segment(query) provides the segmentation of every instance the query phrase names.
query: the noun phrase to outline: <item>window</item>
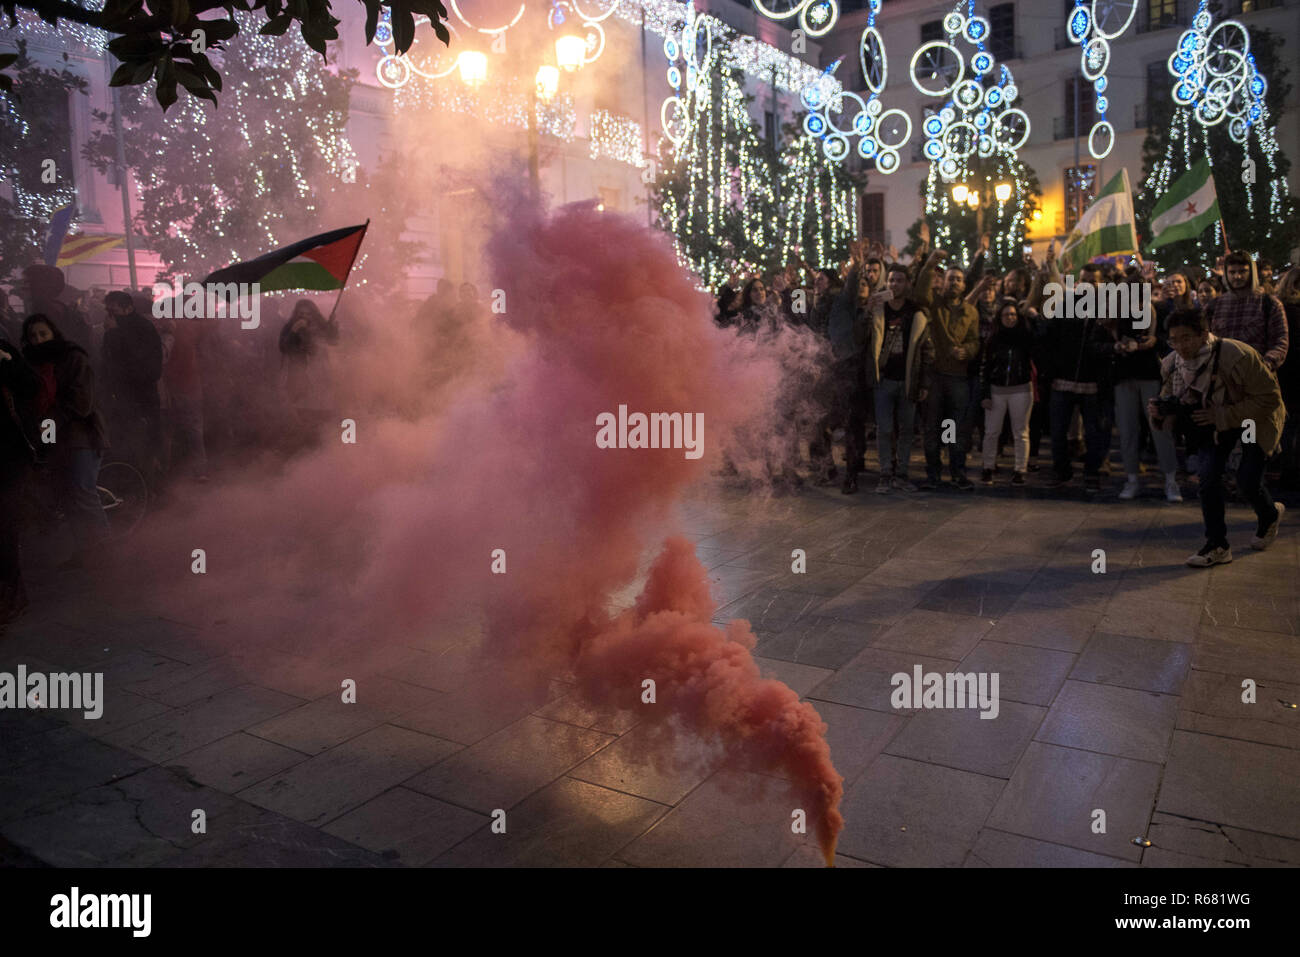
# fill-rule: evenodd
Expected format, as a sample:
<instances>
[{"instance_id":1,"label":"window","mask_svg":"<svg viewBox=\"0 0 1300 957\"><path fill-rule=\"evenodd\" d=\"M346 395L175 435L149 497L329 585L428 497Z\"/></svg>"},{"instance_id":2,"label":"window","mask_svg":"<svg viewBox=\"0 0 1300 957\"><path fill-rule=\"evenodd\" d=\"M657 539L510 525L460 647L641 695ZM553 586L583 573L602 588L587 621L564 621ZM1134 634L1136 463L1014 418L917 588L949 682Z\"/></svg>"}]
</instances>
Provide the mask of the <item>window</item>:
<instances>
[{"instance_id":1,"label":"window","mask_svg":"<svg viewBox=\"0 0 1300 957\"><path fill-rule=\"evenodd\" d=\"M988 51L1000 62L1016 59L1015 26L1015 3L1005 3L990 7L988 13L990 28Z\"/></svg>"},{"instance_id":2,"label":"window","mask_svg":"<svg viewBox=\"0 0 1300 957\"><path fill-rule=\"evenodd\" d=\"M861 209L862 213L861 218L862 226L861 237L869 241L885 243L884 208L884 193L868 193L862 195Z\"/></svg>"},{"instance_id":3,"label":"window","mask_svg":"<svg viewBox=\"0 0 1300 957\"><path fill-rule=\"evenodd\" d=\"M921 24L920 31L920 39L922 44L932 41L944 39L946 37L941 20L936 20Z\"/></svg>"},{"instance_id":4,"label":"window","mask_svg":"<svg viewBox=\"0 0 1300 957\"><path fill-rule=\"evenodd\" d=\"M1065 200L1064 204L1065 214L1065 224L1067 232L1072 229L1095 198L1097 186L1096 179L1096 168L1093 164L1077 167L1070 167L1065 170Z\"/></svg>"},{"instance_id":5,"label":"window","mask_svg":"<svg viewBox=\"0 0 1300 957\"><path fill-rule=\"evenodd\" d=\"M1178 7L1178 0L1147 0L1148 25L1150 29L1157 29L1161 27L1172 26L1179 24Z\"/></svg>"},{"instance_id":6,"label":"window","mask_svg":"<svg viewBox=\"0 0 1300 957\"><path fill-rule=\"evenodd\" d=\"M1072 77L1066 80L1064 91L1063 138L1070 138L1076 135L1087 136L1095 122L1095 112L1096 96L1091 83L1076 77ZM1076 86L1079 82L1077 110L1078 114L1078 129L1075 128L1076 102Z\"/></svg>"}]
</instances>

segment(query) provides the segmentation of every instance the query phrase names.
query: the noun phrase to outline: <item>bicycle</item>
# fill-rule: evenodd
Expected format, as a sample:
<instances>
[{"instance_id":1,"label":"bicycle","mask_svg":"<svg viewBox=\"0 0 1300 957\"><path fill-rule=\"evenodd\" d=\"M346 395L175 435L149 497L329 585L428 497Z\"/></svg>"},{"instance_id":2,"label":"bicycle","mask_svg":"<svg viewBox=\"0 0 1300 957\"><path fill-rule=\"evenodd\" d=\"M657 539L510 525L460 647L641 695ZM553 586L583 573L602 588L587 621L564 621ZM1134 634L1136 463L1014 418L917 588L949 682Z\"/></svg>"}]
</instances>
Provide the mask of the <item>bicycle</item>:
<instances>
[{"instance_id":1,"label":"bicycle","mask_svg":"<svg viewBox=\"0 0 1300 957\"><path fill-rule=\"evenodd\" d=\"M138 469L124 461L115 461L102 464L98 474L96 487L110 530L110 539L123 540L131 535L140 524L148 510L149 492L145 479Z\"/></svg>"}]
</instances>

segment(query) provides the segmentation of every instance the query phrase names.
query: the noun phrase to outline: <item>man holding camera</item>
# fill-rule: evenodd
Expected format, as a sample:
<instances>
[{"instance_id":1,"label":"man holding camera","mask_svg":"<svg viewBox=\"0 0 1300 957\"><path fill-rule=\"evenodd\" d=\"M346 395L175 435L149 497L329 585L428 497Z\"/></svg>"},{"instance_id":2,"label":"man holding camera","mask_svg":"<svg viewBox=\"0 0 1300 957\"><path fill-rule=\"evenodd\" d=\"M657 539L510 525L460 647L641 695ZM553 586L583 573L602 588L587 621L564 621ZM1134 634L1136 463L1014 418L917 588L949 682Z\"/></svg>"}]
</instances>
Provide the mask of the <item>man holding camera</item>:
<instances>
[{"instance_id":1,"label":"man holding camera","mask_svg":"<svg viewBox=\"0 0 1300 957\"><path fill-rule=\"evenodd\" d=\"M1278 447L1285 414L1277 378L1258 353L1245 343L1212 335L1205 318L1197 309L1175 312L1168 321L1168 341L1173 350L1161 363L1162 386L1159 395L1147 404L1153 428L1181 427L1188 436L1188 447L1197 449L1200 500L1207 539L1203 548L1186 561L1190 567L1208 567L1233 561L1227 537L1223 476L1228 459L1239 440L1243 446L1237 488L1254 508L1259 525L1250 547L1262 551L1276 539L1285 506L1274 503L1263 483L1264 462Z\"/></svg>"}]
</instances>

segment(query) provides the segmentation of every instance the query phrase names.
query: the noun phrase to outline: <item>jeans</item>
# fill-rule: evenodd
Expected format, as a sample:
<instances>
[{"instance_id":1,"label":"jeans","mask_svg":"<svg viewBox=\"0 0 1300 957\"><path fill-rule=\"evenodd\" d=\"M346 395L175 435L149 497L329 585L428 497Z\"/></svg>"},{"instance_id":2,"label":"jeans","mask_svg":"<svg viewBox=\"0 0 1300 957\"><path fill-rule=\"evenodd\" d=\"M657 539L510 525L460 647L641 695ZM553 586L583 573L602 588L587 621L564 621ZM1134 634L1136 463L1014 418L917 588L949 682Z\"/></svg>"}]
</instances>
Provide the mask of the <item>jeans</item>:
<instances>
[{"instance_id":1,"label":"jeans","mask_svg":"<svg viewBox=\"0 0 1300 957\"><path fill-rule=\"evenodd\" d=\"M964 477L966 472L965 451L962 442L962 430L969 412L970 389L967 375L934 374L927 403L924 443L928 478L938 480L941 470L940 447L944 419L952 418L956 425L955 442L948 443L949 471L954 480Z\"/></svg>"},{"instance_id":2,"label":"jeans","mask_svg":"<svg viewBox=\"0 0 1300 957\"><path fill-rule=\"evenodd\" d=\"M84 547L103 538L108 533L108 524L97 488L97 481L103 455L99 450L88 448L76 448L69 451L70 458L66 465L67 492L70 505L69 519L78 547Z\"/></svg>"},{"instance_id":3,"label":"jeans","mask_svg":"<svg viewBox=\"0 0 1300 957\"><path fill-rule=\"evenodd\" d=\"M1102 433L1102 403L1099 396L1054 390L1051 395L1051 424L1053 467L1058 478L1068 481L1073 473L1070 461L1068 433L1074 408L1079 408L1084 428L1086 445L1085 477L1099 477L1100 464L1104 448L1103 444L1110 432Z\"/></svg>"},{"instance_id":4,"label":"jeans","mask_svg":"<svg viewBox=\"0 0 1300 957\"><path fill-rule=\"evenodd\" d=\"M967 377L968 390L967 405L968 413L963 424L959 427L959 435L962 443L963 453L969 456L974 446L974 434L977 428L983 429L985 419L981 416L982 386L978 375Z\"/></svg>"},{"instance_id":5,"label":"jeans","mask_svg":"<svg viewBox=\"0 0 1300 957\"><path fill-rule=\"evenodd\" d=\"M1228 547L1225 513L1226 497L1222 480L1229 456L1242 435L1242 428L1217 433L1215 443L1211 446L1200 449L1197 459L1199 480L1199 495L1208 544ZM1256 513L1259 533L1277 519L1277 510L1263 481L1265 456L1258 443L1242 443L1241 465L1237 473L1237 486L1239 494L1250 503Z\"/></svg>"},{"instance_id":6,"label":"jeans","mask_svg":"<svg viewBox=\"0 0 1300 957\"><path fill-rule=\"evenodd\" d=\"M877 442L881 476L892 475L903 480L907 479L914 436L914 426L916 406L906 395L904 380L881 379L874 389L874 403L877 432ZM898 431L897 448L893 441L893 432L896 424Z\"/></svg>"},{"instance_id":7,"label":"jeans","mask_svg":"<svg viewBox=\"0 0 1300 957\"><path fill-rule=\"evenodd\" d=\"M1140 464L1141 421L1146 417L1146 408L1148 401L1156 396L1161 385L1158 380L1129 380L1116 381L1114 389L1115 412L1120 438L1121 450L1126 475L1138 475ZM1160 469L1167 477L1177 470L1176 453L1172 431L1152 428L1152 436Z\"/></svg>"},{"instance_id":8,"label":"jeans","mask_svg":"<svg viewBox=\"0 0 1300 957\"><path fill-rule=\"evenodd\" d=\"M1033 402L1033 393L1028 387L1023 391L1006 393L995 389L991 397L992 407L985 411L982 456L982 467L987 470L994 469L1003 421L1009 413L1015 452L1015 471L1024 473L1027 466L1029 446L1029 417Z\"/></svg>"}]
</instances>

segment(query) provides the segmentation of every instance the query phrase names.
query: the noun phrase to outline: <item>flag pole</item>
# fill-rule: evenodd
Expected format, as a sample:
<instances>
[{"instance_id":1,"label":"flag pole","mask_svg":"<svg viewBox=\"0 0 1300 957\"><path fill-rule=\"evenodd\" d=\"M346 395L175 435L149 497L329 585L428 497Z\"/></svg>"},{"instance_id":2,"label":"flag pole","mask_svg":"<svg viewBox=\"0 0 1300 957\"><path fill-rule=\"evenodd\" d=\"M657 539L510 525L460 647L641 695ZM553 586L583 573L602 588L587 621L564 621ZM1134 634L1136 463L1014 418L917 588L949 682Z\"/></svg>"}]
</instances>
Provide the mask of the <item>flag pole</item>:
<instances>
[{"instance_id":1,"label":"flag pole","mask_svg":"<svg viewBox=\"0 0 1300 957\"><path fill-rule=\"evenodd\" d=\"M361 236L358 240L355 250L343 283L327 321L332 324L335 320L336 313L348 280L349 279L361 246L367 231L370 220L369 217L363 226Z\"/></svg>"}]
</instances>

